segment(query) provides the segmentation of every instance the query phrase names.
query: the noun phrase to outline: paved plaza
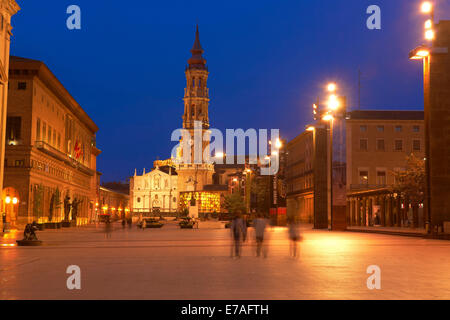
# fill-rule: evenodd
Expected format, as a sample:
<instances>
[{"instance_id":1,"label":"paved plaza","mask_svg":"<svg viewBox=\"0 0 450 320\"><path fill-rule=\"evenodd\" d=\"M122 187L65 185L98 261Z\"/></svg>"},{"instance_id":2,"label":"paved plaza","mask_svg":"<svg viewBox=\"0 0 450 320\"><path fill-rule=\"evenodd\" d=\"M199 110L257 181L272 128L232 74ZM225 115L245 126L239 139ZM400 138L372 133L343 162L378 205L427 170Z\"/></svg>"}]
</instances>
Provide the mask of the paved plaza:
<instances>
[{"instance_id":1,"label":"paved plaza","mask_svg":"<svg viewBox=\"0 0 450 320\"><path fill-rule=\"evenodd\" d=\"M120 224L114 224L114 230L108 239L102 225L37 232L46 245L41 247L13 247L16 238L22 238L21 233L10 233L1 238L0 255L0 299L345 299L450 299L450 242L409 237L347 232L335 232L312 230L304 226L300 259L289 258L289 245L286 228L277 227L270 230L267 238L268 258L255 257L252 229L249 229L249 240L244 244L243 255L240 259L230 259L230 231L226 229L180 229L171 222L162 228L141 230L135 227L122 229ZM66 286L66 270L71 264L81 267L81 290L68 290ZM371 264L381 267L381 290L369 290L366 283L368 276L366 270Z\"/></svg>"}]
</instances>

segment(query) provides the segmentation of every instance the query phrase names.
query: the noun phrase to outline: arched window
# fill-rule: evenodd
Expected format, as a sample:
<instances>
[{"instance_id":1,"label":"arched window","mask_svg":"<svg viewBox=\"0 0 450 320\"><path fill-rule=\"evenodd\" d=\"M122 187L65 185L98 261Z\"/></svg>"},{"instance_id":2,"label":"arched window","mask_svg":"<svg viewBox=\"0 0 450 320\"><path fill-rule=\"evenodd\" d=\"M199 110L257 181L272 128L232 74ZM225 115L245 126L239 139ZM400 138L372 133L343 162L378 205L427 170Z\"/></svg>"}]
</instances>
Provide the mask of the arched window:
<instances>
[{"instance_id":1,"label":"arched window","mask_svg":"<svg viewBox=\"0 0 450 320\"><path fill-rule=\"evenodd\" d=\"M137 199L138 204L139 202L140 204L141 199L139 196Z\"/></svg>"}]
</instances>

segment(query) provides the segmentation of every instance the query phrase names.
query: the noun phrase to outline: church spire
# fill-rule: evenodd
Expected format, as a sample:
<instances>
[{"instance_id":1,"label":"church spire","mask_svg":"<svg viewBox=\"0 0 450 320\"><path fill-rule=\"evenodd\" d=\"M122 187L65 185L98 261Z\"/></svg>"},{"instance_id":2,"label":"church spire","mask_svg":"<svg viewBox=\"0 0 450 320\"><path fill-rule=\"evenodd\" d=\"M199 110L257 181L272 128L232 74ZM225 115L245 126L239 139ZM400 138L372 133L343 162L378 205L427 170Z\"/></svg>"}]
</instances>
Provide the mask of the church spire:
<instances>
[{"instance_id":1,"label":"church spire","mask_svg":"<svg viewBox=\"0 0 450 320\"><path fill-rule=\"evenodd\" d=\"M204 51L200 43L199 36L199 32L198 25L196 25L196 29L195 38L194 44L191 50L192 56L188 61L189 67L187 68L192 69L206 69L206 61L203 57L202 55Z\"/></svg>"},{"instance_id":2,"label":"church spire","mask_svg":"<svg viewBox=\"0 0 450 320\"><path fill-rule=\"evenodd\" d=\"M204 51L202 47L201 46L199 38L199 34L198 23L196 26L196 31L194 44L191 50L192 55L193 54L198 53L202 54Z\"/></svg>"}]
</instances>

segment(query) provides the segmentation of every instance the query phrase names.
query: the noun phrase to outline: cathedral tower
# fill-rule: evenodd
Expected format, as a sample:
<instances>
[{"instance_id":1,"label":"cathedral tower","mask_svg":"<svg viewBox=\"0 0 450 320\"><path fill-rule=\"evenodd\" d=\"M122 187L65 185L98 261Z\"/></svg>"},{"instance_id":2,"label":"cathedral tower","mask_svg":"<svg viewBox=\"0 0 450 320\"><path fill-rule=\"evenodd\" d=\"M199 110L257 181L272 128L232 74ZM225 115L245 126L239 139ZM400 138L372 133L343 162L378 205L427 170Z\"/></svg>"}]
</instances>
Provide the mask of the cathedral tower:
<instances>
[{"instance_id":1,"label":"cathedral tower","mask_svg":"<svg viewBox=\"0 0 450 320\"><path fill-rule=\"evenodd\" d=\"M209 157L200 157L199 161L194 161L195 148L193 143L194 137L194 130L197 123L197 131L201 130L201 134L204 138L201 143L201 154L209 154L210 135L209 126L209 115L208 111L209 105L209 90L207 87L207 81L209 73L206 64L206 60L202 57L204 51L200 43L198 27L197 25L194 44L191 50L192 56L189 60L185 71L186 79L186 86L184 96L184 101L183 128L189 131L191 137L190 160L186 163L181 163L177 165L178 179L178 189L180 192L187 191L203 191L203 185L212 184L212 176L214 172L214 168L213 164L209 163ZM179 144L183 147L183 141ZM179 156L182 156L183 150L182 150Z\"/></svg>"}]
</instances>

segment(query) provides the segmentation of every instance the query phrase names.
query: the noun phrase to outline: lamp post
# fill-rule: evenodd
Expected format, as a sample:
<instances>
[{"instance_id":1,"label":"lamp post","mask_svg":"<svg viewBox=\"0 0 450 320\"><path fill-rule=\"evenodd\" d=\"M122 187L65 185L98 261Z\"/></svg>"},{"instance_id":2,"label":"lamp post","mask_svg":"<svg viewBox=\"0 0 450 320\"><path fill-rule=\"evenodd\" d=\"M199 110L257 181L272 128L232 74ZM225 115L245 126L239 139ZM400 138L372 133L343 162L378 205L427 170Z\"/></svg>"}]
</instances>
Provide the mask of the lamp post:
<instances>
[{"instance_id":1,"label":"lamp post","mask_svg":"<svg viewBox=\"0 0 450 320\"><path fill-rule=\"evenodd\" d=\"M329 168L329 194L330 221L331 221L330 229L333 229L334 224L333 223L333 131L334 121L335 115L337 111L341 106L340 100L336 94L337 88L336 83L329 83L327 86L327 91L329 94L327 104L327 111L320 115L318 115L319 104L314 104L313 106L314 110L313 110L315 118L321 115L321 120L329 123L329 141L328 148L329 160L328 164ZM315 130L312 127L308 130Z\"/></svg>"}]
</instances>

